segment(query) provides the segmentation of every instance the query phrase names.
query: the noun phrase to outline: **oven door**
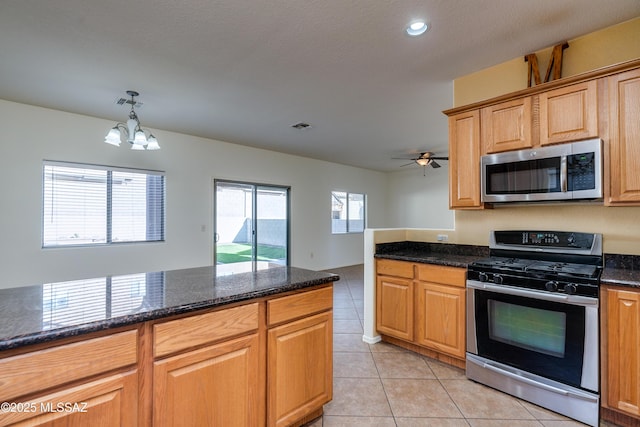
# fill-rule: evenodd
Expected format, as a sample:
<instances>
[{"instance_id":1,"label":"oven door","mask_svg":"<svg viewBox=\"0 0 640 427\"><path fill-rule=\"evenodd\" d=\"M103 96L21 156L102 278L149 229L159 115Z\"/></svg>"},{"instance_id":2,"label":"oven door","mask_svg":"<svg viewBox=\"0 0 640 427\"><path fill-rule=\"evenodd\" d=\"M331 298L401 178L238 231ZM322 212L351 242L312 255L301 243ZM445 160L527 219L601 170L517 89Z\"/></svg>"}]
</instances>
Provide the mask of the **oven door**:
<instances>
[{"instance_id":1,"label":"oven door","mask_svg":"<svg viewBox=\"0 0 640 427\"><path fill-rule=\"evenodd\" d=\"M470 280L467 284L467 311L468 331L467 351L478 356L565 384L593 391L598 391L598 299L549 293L489 284Z\"/></svg>"}]
</instances>

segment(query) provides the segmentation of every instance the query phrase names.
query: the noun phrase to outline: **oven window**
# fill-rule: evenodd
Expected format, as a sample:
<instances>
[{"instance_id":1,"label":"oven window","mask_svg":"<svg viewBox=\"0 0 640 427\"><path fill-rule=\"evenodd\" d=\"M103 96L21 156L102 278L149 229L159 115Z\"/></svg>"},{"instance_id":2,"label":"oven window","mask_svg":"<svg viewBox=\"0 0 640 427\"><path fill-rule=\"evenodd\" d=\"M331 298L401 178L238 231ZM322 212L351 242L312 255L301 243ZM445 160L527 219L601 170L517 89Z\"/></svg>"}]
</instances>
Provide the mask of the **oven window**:
<instances>
[{"instance_id":1,"label":"oven window","mask_svg":"<svg viewBox=\"0 0 640 427\"><path fill-rule=\"evenodd\" d=\"M509 365L519 369L580 388L585 347L584 346L586 321L585 307L565 303L548 301L529 297L511 295L483 290L474 290L476 330L477 354L482 357Z\"/></svg>"},{"instance_id":2,"label":"oven window","mask_svg":"<svg viewBox=\"0 0 640 427\"><path fill-rule=\"evenodd\" d=\"M493 300L488 300L489 336L492 340L557 357L564 357L565 353L566 329L566 314L562 312L555 312Z\"/></svg>"},{"instance_id":3,"label":"oven window","mask_svg":"<svg viewBox=\"0 0 640 427\"><path fill-rule=\"evenodd\" d=\"M514 194L547 193L560 192L560 157L554 157L545 159L531 160L497 164L486 166L487 185L486 194Z\"/></svg>"}]
</instances>

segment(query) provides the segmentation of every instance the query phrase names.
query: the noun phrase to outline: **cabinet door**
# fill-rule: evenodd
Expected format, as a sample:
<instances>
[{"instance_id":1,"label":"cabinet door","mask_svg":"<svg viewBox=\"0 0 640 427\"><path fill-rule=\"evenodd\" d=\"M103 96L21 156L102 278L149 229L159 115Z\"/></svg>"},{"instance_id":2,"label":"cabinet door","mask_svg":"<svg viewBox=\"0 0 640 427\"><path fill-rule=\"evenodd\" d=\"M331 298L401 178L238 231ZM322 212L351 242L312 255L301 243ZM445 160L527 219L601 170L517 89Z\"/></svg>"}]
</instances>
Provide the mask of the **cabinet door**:
<instances>
[{"instance_id":1,"label":"cabinet door","mask_svg":"<svg viewBox=\"0 0 640 427\"><path fill-rule=\"evenodd\" d=\"M332 359L333 349L332 310L278 326L268 331L267 350L267 409L268 426L287 426L316 411L332 399L333 369Z\"/></svg>"},{"instance_id":2,"label":"cabinet door","mask_svg":"<svg viewBox=\"0 0 640 427\"><path fill-rule=\"evenodd\" d=\"M8 412L0 411L0 426L9 426L13 425L37 427L83 427L90 426L113 427L132 427L137 425L138 407L138 375L136 371L114 375L73 387L22 403L22 409L18 408L17 412Z\"/></svg>"},{"instance_id":3,"label":"cabinet door","mask_svg":"<svg viewBox=\"0 0 640 427\"><path fill-rule=\"evenodd\" d=\"M377 276L376 297L376 327L379 333L410 341L413 340L414 335L413 331L414 325L414 312L413 281L409 279L394 277L382 276Z\"/></svg>"},{"instance_id":4,"label":"cabinet door","mask_svg":"<svg viewBox=\"0 0 640 427\"><path fill-rule=\"evenodd\" d=\"M608 79L609 84L610 104L610 196L608 200L610 204L640 204L640 70L634 70L613 76Z\"/></svg>"},{"instance_id":5,"label":"cabinet door","mask_svg":"<svg viewBox=\"0 0 640 427\"><path fill-rule=\"evenodd\" d=\"M167 426L191 426L202 425L222 427L260 425L264 423L257 402L264 401L263 388L259 383L259 337L257 333L248 336L220 343L155 362L154 367L153 414L153 423L154 427Z\"/></svg>"},{"instance_id":6,"label":"cabinet door","mask_svg":"<svg viewBox=\"0 0 640 427\"><path fill-rule=\"evenodd\" d=\"M449 171L450 175L449 186L450 197L449 198L450 208L482 208L480 197L481 192L480 159L481 142L480 137L480 113L478 109L472 111L458 114L449 117Z\"/></svg>"},{"instance_id":7,"label":"cabinet door","mask_svg":"<svg viewBox=\"0 0 640 427\"><path fill-rule=\"evenodd\" d=\"M597 92L597 80L590 81L544 92L539 95L540 127L540 145L546 145L574 141L598 136L598 115Z\"/></svg>"},{"instance_id":8,"label":"cabinet door","mask_svg":"<svg viewBox=\"0 0 640 427\"><path fill-rule=\"evenodd\" d=\"M505 151L529 148L533 146L532 133L532 97L527 97L486 107L481 110L481 120L482 142L485 153L495 153Z\"/></svg>"},{"instance_id":9,"label":"cabinet door","mask_svg":"<svg viewBox=\"0 0 640 427\"><path fill-rule=\"evenodd\" d=\"M465 288L448 286L425 282L417 282L416 318L417 324L416 343L432 349L461 359L465 357Z\"/></svg>"},{"instance_id":10,"label":"cabinet door","mask_svg":"<svg viewBox=\"0 0 640 427\"><path fill-rule=\"evenodd\" d=\"M626 291L607 289L607 354L608 359L607 374L608 382L607 386L608 392L607 400L609 406L636 416L640 414L640 292Z\"/></svg>"}]
</instances>

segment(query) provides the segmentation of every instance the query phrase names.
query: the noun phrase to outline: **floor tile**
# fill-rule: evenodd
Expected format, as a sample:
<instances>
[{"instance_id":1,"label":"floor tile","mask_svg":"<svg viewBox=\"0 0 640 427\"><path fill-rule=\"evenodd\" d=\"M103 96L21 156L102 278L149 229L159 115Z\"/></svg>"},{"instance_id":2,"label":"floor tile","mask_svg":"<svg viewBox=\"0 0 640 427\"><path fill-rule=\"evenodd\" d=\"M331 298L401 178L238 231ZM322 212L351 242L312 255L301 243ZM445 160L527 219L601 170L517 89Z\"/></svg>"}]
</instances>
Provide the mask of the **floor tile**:
<instances>
[{"instance_id":1,"label":"floor tile","mask_svg":"<svg viewBox=\"0 0 640 427\"><path fill-rule=\"evenodd\" d=\"M485 386L465 379L459 380L440 380L443 386L449 394L463 414L465 418L470 418L496 420L526 420L535 418L519 402L516 398Z\"/></svg>"},{"instance_id":2,"label":"floor tile","mask_svg":"<svg viewBox=\"0 0 640 427\"><path fill-rule=\"evenodd\" d=\"M360 320L360 319L356 310L355 307L339 308L334 307L333 312L333 316L334 320Z\"/></svg>"},{"instance_id":3,"label":"floor tile","mask_svg":"<svg viewBox=\"0 0 640 427\"><path fill-rule=\"evenodd\" d=\"M425 357L425 360L430 368L434 374L438 379L466 379L465 371L462 369Z\"/></svg>"},{"instance_id":4,"label":"floor tile","mask_svg":"<svg viewBox=\"0 0 640 427\"><path fill-rule=\"evenodd\" d=\"M356 417L334 416L324 416L324 423L321 427L397 427L393 417Z\"/></svg>"},{"instance_id":5,"label":"floor tile","mask_svg":"<svg viewBox=\"0 0 640 427\"><path fill-rule=\"evenodd\" d=\"M396 417L396 423L397 427L469 427L469 425L465 419L459 418L408 418Z\"/></svg>"},{"instance_id":6,"label":"floor tile","mask_svg":"<svg viewBox=\"0 0 640 427\"><path fill-rule=\"evenodd\" d=\"M372 353L381 352L393 352L395 353L406 352L407 350L401 348L391 344L384 342L379 342L375 344L369 344L370 349Z\"/></svg>"},{"instance_id":7,"label":"floor tile","mask_svg":"<svg viewBox=\"0 0 640 427\"><path fill-rule=\"evenodd\" d=\"M463 416L438 380L387 379L381 379L394 416L399 417L419 417L462 418Z\"/></svg>"},{"instance_id":8,"label":"floor tile","mask_svg":"<svg viewBox=\"0 0 640 427\"><path fill-rule=\"evenodd\" d=\"M380 376L380 378L397 378L420 379L434 379L436 378L423 357L419 355L408 352L400 353L373 353L373 357Z\"/></svg>"},{"instance_id":9,"label":"floor tile","mask_svg":"<svg viewBox=\"0 0 640 427\"><path fill-rule=\"evenodd\" d=\"M333 321L333 329L334 333L352 333L363 334L363 329L360 320L342 320L338 319Z\"/></svg>"},{"instance_id":10,"label":"floor tile","mask_svg":"<svg viewBox=\"0 0 640 427\"><path fill-rule=\"evenodd\" d=\"M535 420L506 419L505 420L487 419L467 419L471 427L542 427L542 424Z\"/></svg>"},{"instance_id":11,"label":"floor tile","mask_svg":"<svg viewBox=\"0 0 640 427\"><path fill-rule=\"evenodd\" d=\"M369 345L364 342L361 334L334 334L333 339L333 348L334 352L363 352L370 353Z\"/></svg>"},{"instance_id":12,"label":"floor tile","mask_svg":"<svg viewBox=\"0 0 640 427\"><path fill-rule=\"evenodd\" d=\"M336 378L379 378L377 369L372 357L371 353L353 352L334 352L333 362L334 376Z\"/></svg>"},{"instance_id":13,"label":"floor tile","mask_svg":"<svg viewBox=\"0 0 640 427\"><path fill-rule=\"evenodd\" d=\"M334 378L333 400L324 406L324 413L329 416L334 415L359 416L378 416L387 417L392 416L391 410L388 402L380 379L346 378Z\"/></svg>"}]
</instances>

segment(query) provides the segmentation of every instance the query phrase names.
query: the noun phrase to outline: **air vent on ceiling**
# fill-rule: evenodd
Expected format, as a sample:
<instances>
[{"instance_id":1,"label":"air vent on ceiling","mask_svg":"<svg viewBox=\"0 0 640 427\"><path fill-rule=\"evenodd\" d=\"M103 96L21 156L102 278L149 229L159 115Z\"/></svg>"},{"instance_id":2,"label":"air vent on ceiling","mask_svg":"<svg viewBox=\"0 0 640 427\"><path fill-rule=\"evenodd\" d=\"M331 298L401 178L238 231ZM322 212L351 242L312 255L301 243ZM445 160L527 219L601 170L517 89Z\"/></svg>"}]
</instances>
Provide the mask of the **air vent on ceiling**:
<instances>
[{"instance_id":1,"label":"air vent on ceiling","mask_svg":"<svg viewBox=\"0 0 640 427\"><path fill-rule=\"evenodd\" d=\"M311 127L311 125L307 123L303 122L299 122L291 126L292 128L300 130L305 129L307 129Z\"/></svg>"}]
</instances>

